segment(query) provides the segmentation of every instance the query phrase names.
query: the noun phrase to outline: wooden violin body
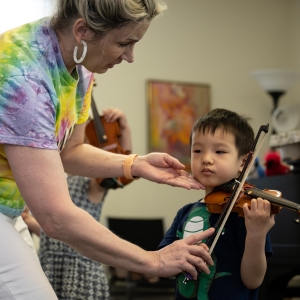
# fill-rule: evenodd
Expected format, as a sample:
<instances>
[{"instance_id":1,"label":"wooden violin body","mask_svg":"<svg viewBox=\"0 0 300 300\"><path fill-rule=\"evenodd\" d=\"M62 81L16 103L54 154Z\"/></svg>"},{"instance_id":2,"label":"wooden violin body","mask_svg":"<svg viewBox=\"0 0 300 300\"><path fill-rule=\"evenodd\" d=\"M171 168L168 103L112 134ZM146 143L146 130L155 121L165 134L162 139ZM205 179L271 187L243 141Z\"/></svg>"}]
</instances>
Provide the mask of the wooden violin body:
<instances>
[{"instance_id":1,"label":"wooden violin body","mask_svg":"<svg viewBox=\"0 0 300 300\"><path fill-rule=\"evenodd\" d=\"M105 118L102 116L98 116L103 127L103 133L101 136L102 138L99 142L97 131L95 127L95 123L93 119L90 120L86 126L86 135L90 144L97 147L102 149L108 151L115 153L125 154L125 152L122 148L118 141L118 139L121 135L121 133L118 122L106 122Z\"/></svg>"},{"instance_id":2,"label":"wooden violin body","mask_svg":"<svg viewBox=\"0 0 300 300\"><path fill-rule=\"evenodd\" d=\"M250 205L252 199L260 197L267 200L271 203L271 214L278 214L283 207L296 211L300 218L300 204L281 198L282 193L279 191L266 189L262 190L255 188L255 186L248 183L245 183L242 190L235 203L231 211L232 212L237 212L239 216L244 216L243 209L244 204L246 203ZM222 213L229 199L233 189L228 189L228 185L223 189L219 187L214 190L205 197L206 206L208 211L212 213ZM299 219L294 220L299 224Z\"/></svg>"},{"instance_id":3,"label":"wooden violin body","mask_svg":"<svg viewBox=\"0 0 300 300\"><path fill-rule=\"evenodd\" d=\"M127 151L123 150L119 142L119 139L121 135L121 132L119 124L117 121L113 122L107 122L103 116L99 116L93 97L92 98L91 107L93 112L94 118L90 120L85 129L85 134L88 141L91 145L104 150L107 151L119 154L131 154ZM121 188L133 181L124 177L119 177L117 178L96 178L98 184L104 188L108 189L113 188L111 189Z\"/></svg>"}]
</instances>

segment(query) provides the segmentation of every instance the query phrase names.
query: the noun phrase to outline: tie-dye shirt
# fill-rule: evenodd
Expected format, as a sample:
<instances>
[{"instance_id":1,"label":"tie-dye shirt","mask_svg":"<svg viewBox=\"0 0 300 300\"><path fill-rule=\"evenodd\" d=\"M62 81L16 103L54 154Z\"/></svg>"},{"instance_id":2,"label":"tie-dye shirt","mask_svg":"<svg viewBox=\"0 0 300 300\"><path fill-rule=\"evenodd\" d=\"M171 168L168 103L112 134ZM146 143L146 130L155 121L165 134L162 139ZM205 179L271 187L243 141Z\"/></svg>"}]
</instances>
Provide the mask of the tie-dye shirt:
<instances>
[{"instance_id":1,"label":"tie-dye shirt","mask_svg":"<svg viewBox=\"0 0 300 300\"><path fill-rule=\"evenodd\" d=\"M7 160L3 144L12 144L47 149L62 150L75 125L84 123L88 118L93 80L93 74L80 65L71 76L64 64L55 32L50 27L50 17L42 19L19 27L0 35L0 212L10 216L19 216L24 208L24 201L14 180L13 175Z\"/></svg>"}]
</instances>

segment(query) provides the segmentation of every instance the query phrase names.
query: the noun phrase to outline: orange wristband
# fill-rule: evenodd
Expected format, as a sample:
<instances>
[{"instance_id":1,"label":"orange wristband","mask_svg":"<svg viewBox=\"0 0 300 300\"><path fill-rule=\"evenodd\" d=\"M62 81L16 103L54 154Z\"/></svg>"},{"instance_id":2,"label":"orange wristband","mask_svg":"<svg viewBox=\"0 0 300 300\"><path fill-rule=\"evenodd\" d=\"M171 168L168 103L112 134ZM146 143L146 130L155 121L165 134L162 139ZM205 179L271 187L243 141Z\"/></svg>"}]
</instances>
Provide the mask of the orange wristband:
<instances>
[{"instance_id":1,"label":"orange wristband","mask_svg":"<svg viewBox=\"0 0 300 300\"><path fill-rule=\"evenodd\" d=\"M129 154L125 159L122 166L123 168L124 177L128 179L134 179L136 180L140 178L141 177L133 177L131 172L131 168L134 160L138 155L139 154Z\"/></svg>"}]
</instances>

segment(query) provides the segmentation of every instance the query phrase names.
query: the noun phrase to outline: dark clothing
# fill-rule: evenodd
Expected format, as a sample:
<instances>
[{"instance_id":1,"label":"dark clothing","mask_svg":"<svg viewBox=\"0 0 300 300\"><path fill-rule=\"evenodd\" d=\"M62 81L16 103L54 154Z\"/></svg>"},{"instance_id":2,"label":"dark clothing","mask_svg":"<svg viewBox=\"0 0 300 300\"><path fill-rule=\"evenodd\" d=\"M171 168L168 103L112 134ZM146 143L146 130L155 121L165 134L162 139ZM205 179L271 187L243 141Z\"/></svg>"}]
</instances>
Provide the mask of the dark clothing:
<instances>
[{"instance_id":1,"label":"dark clothing","mask_svg":"<svg viewBox=\"0 0 300 300\"><path fill-rule=\"evenodd\" d=\"M218 300L222 299L231 300L255 300L258 296L258 289L250 290L244 286L241 278L240 271L241 262L244 251L246 234L245 222L243 217L239 217L237 213L231 213L219 238L212 253L212 257L214 261L214 266L210 266L210 274L208 275L202 272L199 276L197 281L190 280L185 285L183 281L185 277L183 273L176 276L176 300L188 299L193 300ZM186 205L178 211L171 227L167 232L159 247L160 248L170 244L176 240L184 238L194 233L205 230L214 226L220 214L212 214L207 211L205 203L198 201L198 202ZM272 248L269 233L266 238L265 252L267 257L272 256Z\"/></svg>"}]
</instances>

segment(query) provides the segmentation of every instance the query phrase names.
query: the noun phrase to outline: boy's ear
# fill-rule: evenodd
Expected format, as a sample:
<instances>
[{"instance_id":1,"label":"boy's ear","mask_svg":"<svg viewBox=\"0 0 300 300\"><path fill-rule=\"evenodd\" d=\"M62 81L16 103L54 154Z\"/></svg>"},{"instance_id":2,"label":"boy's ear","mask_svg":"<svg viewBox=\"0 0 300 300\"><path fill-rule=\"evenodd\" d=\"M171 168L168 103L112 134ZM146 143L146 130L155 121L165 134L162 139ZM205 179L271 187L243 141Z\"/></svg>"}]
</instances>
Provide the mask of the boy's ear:
<instances>
[{"instance_id":1,"label":"boy's ear","mask_svg":"<svg viewBox=\"0 0 300 300\"><path fill-rule=\"evenodd\" d=\"M247 160L249 154L247 154L241 157L241 165L239 169L239 172L241 172Z\"/></svg>"}]
</instances>

